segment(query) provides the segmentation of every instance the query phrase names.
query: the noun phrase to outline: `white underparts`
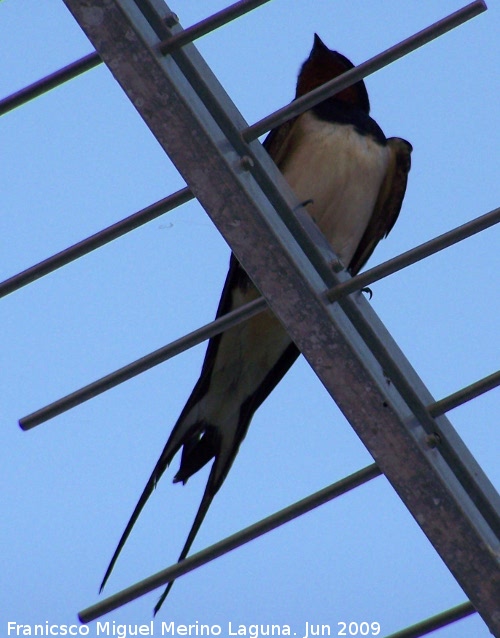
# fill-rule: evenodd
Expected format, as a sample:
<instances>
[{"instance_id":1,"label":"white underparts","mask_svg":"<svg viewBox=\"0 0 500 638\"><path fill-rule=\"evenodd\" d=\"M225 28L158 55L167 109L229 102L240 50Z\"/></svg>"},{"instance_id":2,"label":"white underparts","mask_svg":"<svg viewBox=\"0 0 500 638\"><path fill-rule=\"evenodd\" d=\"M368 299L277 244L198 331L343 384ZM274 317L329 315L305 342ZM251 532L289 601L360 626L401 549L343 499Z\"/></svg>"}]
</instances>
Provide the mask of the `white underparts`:
<instances>
[{"instance_id":1,"label":"white underparts","mask_svg":"<svg viewBox=\"0 0 500 638\"><path fill-rule=\"evenodd\" d=\"M289 146L290 150L280 169L300 201L312 200L307 209L322 231L343 263L348 265L370 220L379 191L389 163L390 149L377 143L372 137L358 133L354 126L327 122L317 119L312 112L306 112L295 124Z\"/></svg>"}]
</instances>

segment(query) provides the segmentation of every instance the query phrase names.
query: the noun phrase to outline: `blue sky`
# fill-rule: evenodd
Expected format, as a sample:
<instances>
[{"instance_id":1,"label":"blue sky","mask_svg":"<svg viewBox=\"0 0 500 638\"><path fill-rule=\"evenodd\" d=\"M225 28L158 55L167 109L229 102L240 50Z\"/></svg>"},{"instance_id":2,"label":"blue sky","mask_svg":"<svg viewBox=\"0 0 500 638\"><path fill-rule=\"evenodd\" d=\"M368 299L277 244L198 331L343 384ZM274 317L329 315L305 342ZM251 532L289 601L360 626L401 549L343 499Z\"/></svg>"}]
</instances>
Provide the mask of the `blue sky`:
<instances>
[{"instance_id":1,"label":"blue sky","mask_svg":"<svg viewBox=\"0 0 500 638\"><path fill-rule=\"evenodd\" d=\"M204 344L24 434L16 424L21 417L167 343L214 318L230 251L198 203L192 202L0 301L2 366L0 411L3 575L0 586L2 636L6 621L72 623L81 609L97 601L98 585L132 508L200 371ZM464 601L466 597L384 478L380 478L176 582L159 619L185 623L288 623L299 633L305 623L380 622L383 636ZM101 66L1 118L0 265L2 280L184 186L181 178L105 67ZM373 115L387 135L407 138L414 146L412 169L403 211L390 237L379 245L369 265L381 262L499 206L498 78L500 1L489 0L489 11L367 79ZM416 0L274 1L196 43L249 124L286 104L293 95L297 70L311 48L313 32L358 64L462 6L457 0L424 3ZM494 228L374 285L372 305L437 400L498 369L499 231ZM300 360L257 414L226 483L216 498L192 549L198 550L372 462L370 456L304 360ZM92 51L92 47L60 0L0 2L0 98ZM108 583L110 594L174 562L184 542L209 472L207 467L184 488L170 483L178 463L174 461L143 513ZM497 419L500 397L497 389L447 415L498 490L500 486ZM186 27L224 6L224 2L189 0L170 4ZM158 594L152 593L107 617L119 623L147 623ZM442 638L489 637L481 618L474 616L436 634Z\"/></svg>"}]
</instances>

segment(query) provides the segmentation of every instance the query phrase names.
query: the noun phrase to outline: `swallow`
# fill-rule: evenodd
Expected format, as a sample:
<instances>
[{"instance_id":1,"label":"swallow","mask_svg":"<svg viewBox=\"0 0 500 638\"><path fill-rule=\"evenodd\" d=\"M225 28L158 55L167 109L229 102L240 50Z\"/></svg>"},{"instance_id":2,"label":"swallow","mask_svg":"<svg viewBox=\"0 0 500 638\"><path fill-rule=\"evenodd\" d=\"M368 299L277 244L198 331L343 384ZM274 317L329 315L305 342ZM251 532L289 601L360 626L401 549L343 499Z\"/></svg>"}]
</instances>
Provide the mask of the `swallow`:
<instances>
[{"instance_id":1,"label":"swallow","mask_svg":"<svg viewBox=\"0 0 500 638\"><path fill-rule=\"evenodd\" d=\"M363 267L380 240L390 232L399 214L406 189L412 146L401 138L386 138L380 127L370 116L369 98L363 80L358 82L271 131L263 143L265 148L325 236L348 271L354 276ZM300 352L276 317L268 310L210 339L199 379L179 417L123 533L101 584L102 590L131 531L151 493L178 451L182 448L180 467L172 481L184 483L213 458L213 463L200 505L179 559L185 559L215 495L221 487L234 461L255 412L294 363ZM345 56L329 49L316 34L313 47L298 76L296 99L355 66ZM235 257L231 255L229 269L216 315L219 317L261 295ZM157 613L173 585L171 581L153 610Z\"/></svg>"}]
</instances>

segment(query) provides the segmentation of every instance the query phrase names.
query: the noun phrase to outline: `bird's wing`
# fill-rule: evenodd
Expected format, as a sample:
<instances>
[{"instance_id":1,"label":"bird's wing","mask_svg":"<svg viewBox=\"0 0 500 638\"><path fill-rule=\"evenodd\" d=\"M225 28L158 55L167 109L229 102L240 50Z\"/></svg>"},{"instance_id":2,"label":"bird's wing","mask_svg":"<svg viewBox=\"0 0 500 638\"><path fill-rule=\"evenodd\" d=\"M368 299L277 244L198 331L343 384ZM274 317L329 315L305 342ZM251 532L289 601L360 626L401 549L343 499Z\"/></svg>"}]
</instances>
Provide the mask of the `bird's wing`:
<instances>
[{"instance_id":1,"label":"bird's wing","mask_svg":"<svg viewBox=\"0 0 500 638\"><path fill-rule=\"evenodd\" d=\"M292 138L292 132L295 124L300 116L297 116L287 121L281 125L271 130L266 137L263 143L264 147L273 160L276 165L280 167L290 151L290 146Z\"/></svg>"}]
</instances>

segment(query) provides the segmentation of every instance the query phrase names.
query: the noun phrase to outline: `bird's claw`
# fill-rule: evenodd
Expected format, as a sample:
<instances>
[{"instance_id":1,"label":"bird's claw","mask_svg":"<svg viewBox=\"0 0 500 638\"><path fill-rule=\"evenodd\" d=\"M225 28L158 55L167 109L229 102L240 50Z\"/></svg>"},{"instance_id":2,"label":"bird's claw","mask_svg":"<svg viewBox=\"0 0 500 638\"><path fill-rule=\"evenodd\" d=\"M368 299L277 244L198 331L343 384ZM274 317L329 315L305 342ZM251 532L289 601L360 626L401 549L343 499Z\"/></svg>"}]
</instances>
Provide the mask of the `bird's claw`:
<instances>
[{"instance_id":1,"label":"bird's claw","mask_svg":"<svg viewBox=\"0 0 500 638\"><path fill-rule=\"evenodd\" d=\"M314 204L314 200L310 198L306 200L303 200L305 201L299 203L299 205L293 210L295 210L300 207L305 207L310 204Z\"/></svg>"},{"instance_id":2,"label":"bird's claw","mask_svg":"<svg viewBox=\"0 0 500 638\"><path fill-rule=\"evenodd\" d=\"M373 296L373 293L370 287L363 287L360 291L368 295L369 295L368 299L371 300Z\"/></svg>"}]
</instances>

